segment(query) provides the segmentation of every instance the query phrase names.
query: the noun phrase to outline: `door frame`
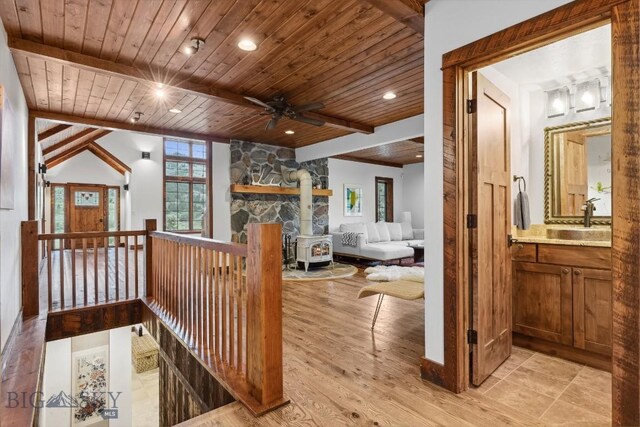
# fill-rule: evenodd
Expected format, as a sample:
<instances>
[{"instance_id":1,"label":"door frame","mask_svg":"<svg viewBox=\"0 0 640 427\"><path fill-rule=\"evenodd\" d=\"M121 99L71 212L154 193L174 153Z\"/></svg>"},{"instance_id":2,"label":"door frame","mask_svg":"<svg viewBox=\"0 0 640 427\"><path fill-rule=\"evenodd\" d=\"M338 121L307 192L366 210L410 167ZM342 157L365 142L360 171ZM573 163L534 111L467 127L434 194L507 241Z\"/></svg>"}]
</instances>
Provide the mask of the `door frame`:
<instances>
[{"instance_id":1,"label":"door frame","mask_svg":"<svg viewBox=\"0 0 640 427\"><path fill-rule=\"evenodd\" d=\"M422 377L455 392L466 391L469 381L466 329L468 320L468 238L465 217L468 212L466 176L468 162L466 98L465 83L468 72L610 22L612 26L612 71L614 95L612 129L613 138L612 151L615 168L613 176L612 257L613 291L612 422L617 425L640 425L640 278L640 259L635 242L640 241L640 155L640 99L634 91L640 86L640 21L640 0L577 0L488 36L443 55L443 98L444 222L443 226L444 262L444 365L422 357L421 364Z\"/></svg>"},{"instance_id":2,"label":"door frame","mask_svg":"<svg viewBox=\"0 0 640 427\"><path fill-rule=\"evenodd\" d=\"M117 213L116 224L117 226L115 231L120 231L121 227L122 205L120 200L121 196L120 186L112 185L85 183L51 183L49 190L49 206L50 232L53 233L53 228L55 225L55 214L54 187L61 187L65 189L65 198L64 233L69 232L69 216L71 201L69 190L70 186L82 186L103 187L103 222L105 229L106 232L108 228L109 213L108 210L108 191L111 189L115 189L117 193L116 200L116 209Z\"/></svg>"}]
</instances>

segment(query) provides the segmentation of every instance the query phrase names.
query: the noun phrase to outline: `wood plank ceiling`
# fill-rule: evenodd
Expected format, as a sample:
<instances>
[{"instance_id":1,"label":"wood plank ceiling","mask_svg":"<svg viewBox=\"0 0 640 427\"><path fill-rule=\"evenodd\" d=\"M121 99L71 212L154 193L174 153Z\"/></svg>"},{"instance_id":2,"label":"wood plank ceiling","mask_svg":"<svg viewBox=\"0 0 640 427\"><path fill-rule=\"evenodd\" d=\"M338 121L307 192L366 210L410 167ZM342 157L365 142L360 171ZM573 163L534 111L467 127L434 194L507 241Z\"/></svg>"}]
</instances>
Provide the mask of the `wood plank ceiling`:
<instances>
[{"instance_id":1,"label":"wood plank ceiling","mask_svg":"<svg viewBox=\"0 0 640 427\"><path fill-rule=\"evenodd\" d=\"M397 167L401 167L408 164L421 163L424 161L424 138L420 137L405 141L401 141L356 151L347 154L336 156L334 158L353 161Z\"/></svg>"},{"instance_id":2,"label":"wood plank ceiling","mask_svg":"<svg viewBox=\"0 0 640 427\"><path fill-rule=\"evenodd\" d=\"M420 7L418 0L392 0L403 5L402 16L393 16L365 0L32 0L0 0L0 13L29 107L42 117L67 120L77 118L79 123L127 123L137 111L143 114L137 126L300 147L353 132L359 126L366 129L422 113L423 108L423 36L409 26L405 6ZM285 119L275 130L264 130L268 119L241 97L245 95L267 100L281 92L294 106L319 101L326 107L318 112L338 125L317 127ZM252 53L239 50L236 43L244 37L257 41L258 49ZM195 55L185 55L184 49L195 36L206 41ZM163 98L156 97L156 82L166 84ZM387 91L397 92L397 99L385 101L381 97ZM286 128L295 131L295 135L284 135ZM179 114L168 112L172 107L181 110ZM409 20L415 24L415 13Z\"/></svg>"}]
</instances>

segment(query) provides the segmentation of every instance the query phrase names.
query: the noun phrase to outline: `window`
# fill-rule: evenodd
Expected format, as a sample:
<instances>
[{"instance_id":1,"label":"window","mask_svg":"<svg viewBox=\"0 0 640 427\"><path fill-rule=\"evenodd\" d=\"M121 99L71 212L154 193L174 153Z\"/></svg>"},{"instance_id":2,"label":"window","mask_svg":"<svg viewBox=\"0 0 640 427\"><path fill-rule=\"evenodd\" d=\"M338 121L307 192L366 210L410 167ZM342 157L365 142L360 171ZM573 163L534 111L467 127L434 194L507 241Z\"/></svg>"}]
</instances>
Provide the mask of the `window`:
<instances>
[{"instance_id":1,"label":"window","mask_svg":"<svg viewBox=\"0 0 640 427\"><path fill-rule=\"evenodd\" d=\"M164 144L164 184L165 206L164 229L168 231L187 232L197 232L202 230L204 226L204 216L208 193L207 176L209 166L207 162L207 152L208 146L202 142L165 139Z\"/></svg>"},{"instance_id":2,"label":"window","mask_svg":"<svg viewBox=\"0 0 640 427\"><path fill-rule=\"evenodd\" d=\"M375 197L376 207L376 221L380 221L393 222L393 179L389 178L375 177L375 189L376 193Z\"/></svg>"}]
</instances>

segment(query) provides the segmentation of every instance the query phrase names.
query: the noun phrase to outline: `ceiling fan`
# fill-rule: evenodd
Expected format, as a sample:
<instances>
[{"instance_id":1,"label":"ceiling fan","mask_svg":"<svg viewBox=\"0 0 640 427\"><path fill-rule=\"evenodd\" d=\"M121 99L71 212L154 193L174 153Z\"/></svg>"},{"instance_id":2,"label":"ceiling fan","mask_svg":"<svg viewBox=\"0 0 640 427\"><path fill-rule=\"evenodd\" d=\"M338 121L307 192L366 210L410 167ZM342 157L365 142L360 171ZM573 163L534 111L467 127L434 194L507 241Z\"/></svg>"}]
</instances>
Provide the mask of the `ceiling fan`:
<instances>
[{"instance_id":1,"label":"ceiling fan","mask_svg":"<svg viewBox=\"0 0 640 427\"><path fill-rule=\"evenodd\" d=\"M280 119L284 117L293 120L316 126L322 126L326 123L324 121L304 116L302 113L310 111L324 108L324 104L320 102L311 103L298 106L291 105L282 94L277 94L270 101L264 102L256 98L250 97L244 97L249 101L266 109L261 115L270 115L271 117L265 128L267 130L274 130Z\"/></svg>"}]
</instances>

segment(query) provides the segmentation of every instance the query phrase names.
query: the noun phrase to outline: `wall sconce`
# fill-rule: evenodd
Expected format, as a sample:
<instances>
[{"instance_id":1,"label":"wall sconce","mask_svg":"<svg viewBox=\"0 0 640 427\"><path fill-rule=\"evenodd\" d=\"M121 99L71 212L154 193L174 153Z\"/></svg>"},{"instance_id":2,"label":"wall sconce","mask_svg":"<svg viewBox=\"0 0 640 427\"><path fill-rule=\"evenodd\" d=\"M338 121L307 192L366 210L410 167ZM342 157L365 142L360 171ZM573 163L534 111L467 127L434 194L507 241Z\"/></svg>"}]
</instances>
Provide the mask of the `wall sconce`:
<instances>
[{"instance_id":1,"label":"wall sconce","mask_svg":"<svg viewBox=\"0 0 640 427\"><path fill-rule=\"evenodd\" d=\"M38 165L38 172L42 174L46 174L47 170L46 164L41 164L40 162Z\"/></svg>"},{"instance_id":2,"label":"wall sconce","mask_svg":"<svg viewBox=\"0 0 640 427\"><path fill-rule=\"evenodd\" d=\"M565 86L561 88L549 91L546 92L547 98L546 103L547 117L550 118L566 115L569 109L570 105L570 95L569 88Z\"/></svg>"},{"instance_id":3,"label":"wall sconce","mask_svg":"<svg viewBox=\"0 0 640 427\"><path fill-rule=\"evenodd\" d=\"M601 100L601 85L599 79L596 79L581 83L576 85L576 93L575 106L576 112L583 112L597 109L599 107Z\"/></svg>"},{"instance_id":4,"label":"wall sconce","mask_svg":"<svg viewBox=\"0 0 640 427\"><path fill-rule=\"evenodd\" d=\"M129 191L129 184L124 184L123 187L124 191Z\"/></svg>"},{"instance_id":5,"label":"wall sconce","mask_svg":"<svg viewBox=\"0 0 640 427\"><path fill-rule=\"evenodd\" d=\"M142 159L150 159L150 152L144 152L143 150L142 155Z\"/></svg>"},{"instance_id":6,"label":"wall sconce","mask_svg":"<svg viewBox=\"0 0 640 427\"><path fill-rule=\"evenodd\" d=\"M45 187L49 188L51 186L51 182L48 180L46 181L45 182Z\"/></svg>"}]
</instances>

